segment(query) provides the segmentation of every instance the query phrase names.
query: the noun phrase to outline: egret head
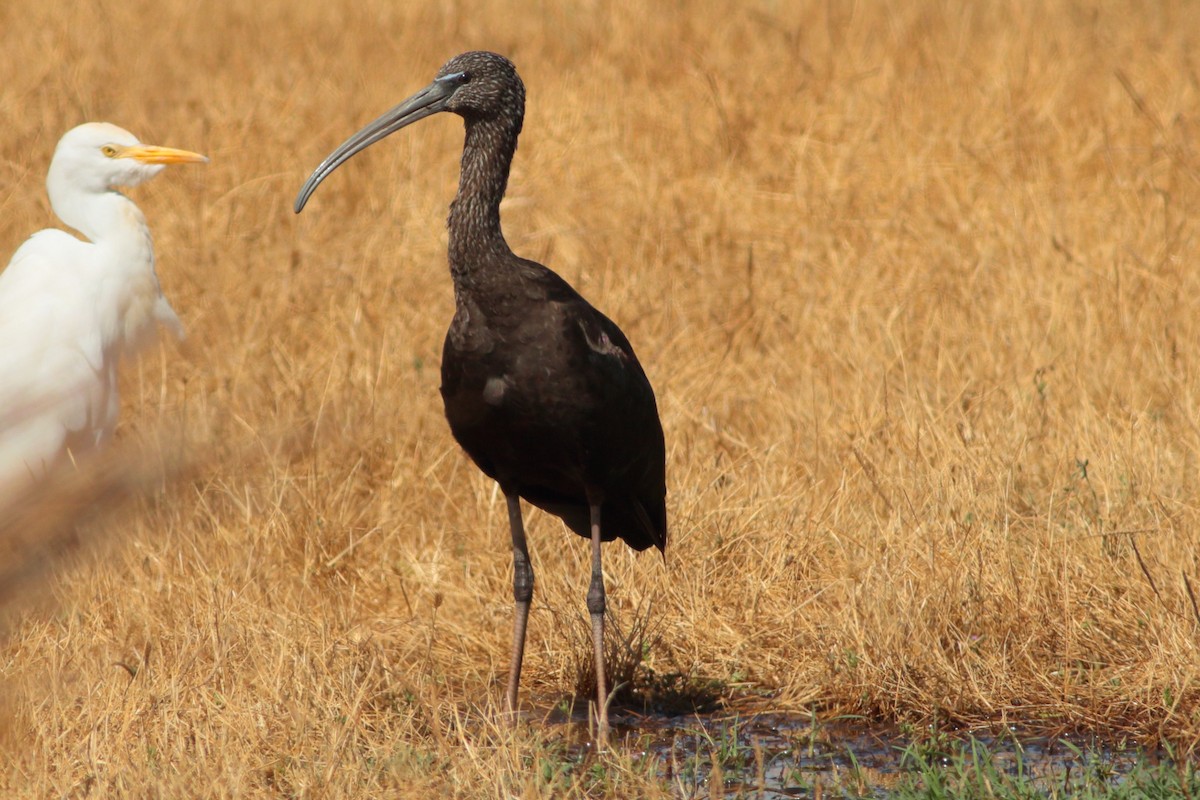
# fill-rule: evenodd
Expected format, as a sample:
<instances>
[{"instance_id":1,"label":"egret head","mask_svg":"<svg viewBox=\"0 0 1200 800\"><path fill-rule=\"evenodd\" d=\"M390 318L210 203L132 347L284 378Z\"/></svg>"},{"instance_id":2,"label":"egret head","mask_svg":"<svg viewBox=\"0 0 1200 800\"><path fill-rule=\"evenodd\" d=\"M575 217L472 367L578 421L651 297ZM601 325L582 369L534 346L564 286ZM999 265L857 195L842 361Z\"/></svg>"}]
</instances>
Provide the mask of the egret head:
<instances>
[{"instance_id":1,"label":"egret head","mask_svg":"<svg viewBox=\"0 0 1200 800\"><path fill-rule=\"evenodd\" d=\"M70 130L60 139L51 163L48 179L52 194L57 186L90 193L105 192L117 186L135 186L156 175L166 164L204 162L208 159L198 153L142 144L128 131L108 123L86 123Z\"/></svg>"},{"instance_id":2,"label":"egret head","mask_svg":"<svg viewBox=\"0 0 1200 800\"><path fill-rule=\"evenodd\" d=\"M51 206L62 221L94 241L113 228L102 209L110 207L111 194L117 186L134 186L154 176L167 164L208 161L203 155L187 151L141 144L132 134L116 126L105 123L88 123L69 130L60 140L51 162L46 183Z\"/></svg>"},{"instance_id":3,"label":"egret head","mask_svg":"<svg viewBox=\"0 0 1200 800\"><path fill-rule=\"evenodd\" d=\"M339 166L357 153L407 125L439 112L448 111L462 116L468 123L483 120L504 120L514 125L519 133L524 114L525 88L512 63L505 56L485 51L471 51L455 56L442 67L431 84L370 123L343 143L319 165L303 186L295 202L295 211L299 213L319 183Z\"/></svg>"}]
</instances>

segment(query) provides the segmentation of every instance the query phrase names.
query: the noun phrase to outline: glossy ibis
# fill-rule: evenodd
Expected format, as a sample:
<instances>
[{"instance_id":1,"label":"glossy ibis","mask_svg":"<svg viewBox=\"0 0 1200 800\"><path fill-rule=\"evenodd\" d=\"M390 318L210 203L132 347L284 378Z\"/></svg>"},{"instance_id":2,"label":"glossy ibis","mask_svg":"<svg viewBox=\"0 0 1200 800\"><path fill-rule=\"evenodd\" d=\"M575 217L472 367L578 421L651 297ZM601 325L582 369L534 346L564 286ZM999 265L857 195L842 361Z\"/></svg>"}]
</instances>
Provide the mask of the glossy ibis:
<instances>
[{"instance_id":1,"label":"glossy ibis","mask_svg":"<svg viewBox=\"0 0 1200 800\"><path fill-rule=\"evenodd\" d=\"M522 521L520 498L562 519L572 531L592 541L592 572L586 601L592 624L601 743L607 730L606 686L603 653L605 593L601 564L601 542L619 538L638 551L654 546L664 551L667 541L664 439L652 388L623 331L549 268L514 255L501 232L500 209L524 116L525 88L510 60L490 52L467 52L445 63L431 84L363 128L334 150L314 171L295 200L297 214L320 182L357 152L416 121L444 110L461 116L466 126L459 187L449 212L449 262L457 307L443 346L441 395L452 434L482 471L498 482L506 498L513 546L515 617L512 654L506 699L509 711L515 710L534 577Z\"/></svg>"}]
</instances>

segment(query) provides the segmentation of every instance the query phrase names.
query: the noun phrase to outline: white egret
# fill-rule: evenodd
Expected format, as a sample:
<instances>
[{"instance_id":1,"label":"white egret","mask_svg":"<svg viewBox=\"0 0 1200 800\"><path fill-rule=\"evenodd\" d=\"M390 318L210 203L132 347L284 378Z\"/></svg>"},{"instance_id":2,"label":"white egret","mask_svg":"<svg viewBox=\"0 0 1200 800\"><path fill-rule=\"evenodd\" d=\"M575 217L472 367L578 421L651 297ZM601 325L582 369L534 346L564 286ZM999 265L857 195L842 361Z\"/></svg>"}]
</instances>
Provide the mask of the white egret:
<instances>
[{"instance_id":1,"label":"white egret","mask_svg":"<svg viewBox=\"0 0 1200 800\"><path fill-rule=\"evenodd\" d=\"M45 180L51 206L61 221L87 238L82 239L59 229L40 230L22 244L0 276L0 503L66 458L78 459L104 445L114 431L119 409L117 374L119 362L151 342L160 324L182 339L182 324L162 293L156 272L149 228L140 209L114 187L133 187L158 174L166 164L208 161L199 153L142 144L130 133L109 123L87 123L71 129L59 140Z\"/></svg>"}]
</instances>

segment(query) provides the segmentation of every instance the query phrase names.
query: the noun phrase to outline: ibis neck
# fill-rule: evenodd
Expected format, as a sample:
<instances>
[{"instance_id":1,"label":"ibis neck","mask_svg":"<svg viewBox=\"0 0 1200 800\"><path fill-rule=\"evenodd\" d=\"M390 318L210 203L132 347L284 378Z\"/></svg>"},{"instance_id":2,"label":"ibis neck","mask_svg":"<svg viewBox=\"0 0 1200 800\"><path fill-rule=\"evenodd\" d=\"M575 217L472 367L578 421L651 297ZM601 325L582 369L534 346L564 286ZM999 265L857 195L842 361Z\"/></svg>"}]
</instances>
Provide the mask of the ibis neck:
<instances>
[{"instance_id":1,"label":"ibis neck","mask_svg":"<svg viewBox=\"0 0 1200 800\"><path fill-rule=\"evenodd\" d=\"M512 254L500 228L500 203L504 195L521 125L521 119L500 118L474 119L467 118L466 133L458 192L451 206L448 220L450 267L457 283L468 276L478 264L489 256Z\"/></svg>"}]
</instances>

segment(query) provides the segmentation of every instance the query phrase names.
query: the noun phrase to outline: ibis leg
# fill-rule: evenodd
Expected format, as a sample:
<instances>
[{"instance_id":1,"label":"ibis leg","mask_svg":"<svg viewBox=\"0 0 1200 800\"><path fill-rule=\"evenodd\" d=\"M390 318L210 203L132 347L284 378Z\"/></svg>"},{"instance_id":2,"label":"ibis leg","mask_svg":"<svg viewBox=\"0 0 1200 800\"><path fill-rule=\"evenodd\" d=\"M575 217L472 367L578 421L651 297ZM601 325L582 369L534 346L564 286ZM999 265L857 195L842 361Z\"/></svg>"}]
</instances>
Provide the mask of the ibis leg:
<instances>
[{"instance_id":1,"label":"ibis leg","mask_svg":"<svg viewBox=\"0 0 1200 800\"><path fill-rule=\"evenodd\" d=\"M597 747L604 748L608 730L607 697L604 656L604 618L606 607L605 591L601 563L600 503L592 502L590 506L591 523L592 565L591 581L587 597L587 606L591 617L597 691L597 708L599 723Z\"/></svg>"},{"instance_id":2,"label":"ibis leg","mask_svg":"<svg viewBox=\"0 0 1200 800\"><path fill-rule=\"evenodd\" d=\"M523 525L519 495L506 493L506 497L513 548L514 575L513 586L515 609L512 649L506 699L507 710L514 713L517 708L517 700L522 664L527 621L533 593L534 576L529 557Z\"/></svg>"}]
</instances>

